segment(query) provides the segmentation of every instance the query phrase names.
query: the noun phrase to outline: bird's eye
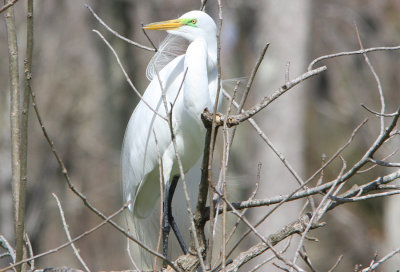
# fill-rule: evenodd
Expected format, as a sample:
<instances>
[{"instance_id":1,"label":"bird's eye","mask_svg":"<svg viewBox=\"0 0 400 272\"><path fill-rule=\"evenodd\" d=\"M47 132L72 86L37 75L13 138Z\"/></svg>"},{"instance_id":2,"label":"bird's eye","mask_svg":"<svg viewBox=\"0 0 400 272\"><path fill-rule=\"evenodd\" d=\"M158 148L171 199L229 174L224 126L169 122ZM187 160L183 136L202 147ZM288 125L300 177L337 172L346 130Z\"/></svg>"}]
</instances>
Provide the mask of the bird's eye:
<instances>
[{"instance_id":1,"label":"bird's eye","mask_svg":"<svg viewBox=\"0 0 400 272\"><path fill-rule=\"evenodd\" d=\"M196 24L197 23L197 19L192 19L191 22L192 24Z\"/></svg>"}]
</instances>

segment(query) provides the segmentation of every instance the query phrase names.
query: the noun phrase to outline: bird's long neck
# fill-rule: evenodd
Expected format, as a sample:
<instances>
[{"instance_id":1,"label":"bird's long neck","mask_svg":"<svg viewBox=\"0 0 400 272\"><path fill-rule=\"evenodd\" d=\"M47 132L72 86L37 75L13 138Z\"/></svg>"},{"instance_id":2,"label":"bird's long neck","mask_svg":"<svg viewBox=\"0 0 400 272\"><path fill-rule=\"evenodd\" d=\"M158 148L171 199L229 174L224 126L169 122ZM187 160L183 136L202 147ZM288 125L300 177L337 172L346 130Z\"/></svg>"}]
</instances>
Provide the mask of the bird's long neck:
<instances>
[{"instance_id":1,"label":"bird's long neck","mask_svg":"<svg viewBox=\"0 0 400 272\"><path fill-rule=\"evenodd\" d=\"M207 44L208 61L208 65L209 69L216 66L217 62L217 39L216 37L212 37L206 40Z\"/></svg>"},{"instance_id":2,"label":"bird's long neck","mask_svg":"<svg viewBox=\"0 0 400 272\"><path fill-rule=\"evenodd\" d=\"M199 37L192 41L187 50L185 56L185 69L188 69L184 82L183 95L185 107L191 112L193 117L201 123L200 118L198 118L205 108L212 108L212 103L210 95L210 80L215 77L216 59L216 43L202 37Z\"/></svg>"}]
</instances>

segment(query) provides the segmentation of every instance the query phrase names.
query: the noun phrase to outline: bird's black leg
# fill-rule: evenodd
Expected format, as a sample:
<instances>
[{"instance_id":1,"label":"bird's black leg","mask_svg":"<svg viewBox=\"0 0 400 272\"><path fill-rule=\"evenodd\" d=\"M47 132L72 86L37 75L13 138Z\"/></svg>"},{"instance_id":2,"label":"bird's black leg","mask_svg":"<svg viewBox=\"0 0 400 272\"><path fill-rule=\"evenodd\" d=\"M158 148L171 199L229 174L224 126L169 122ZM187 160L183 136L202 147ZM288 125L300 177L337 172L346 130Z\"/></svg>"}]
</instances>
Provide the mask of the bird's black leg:
<instances>
[{"instance_id":1,"label":"bird's black leg","mask_svg":"<svg viewBox=\"0 0 400 272\"><path fill-rule=\"evenodd\" d=\"M167 258L168 248L168 239L170 230L170 226L168 218L168 214L169 214L168 210L169 188L169 184L166 184L165 187L164 194L163 207L162 226L162 245L163 255L166 259ZM164 261L162 266L166 267L166 262Z\"/></svg>"},{"instance_id":2,"label":"bird's black leg","mask_svg":"<svg viewBox=\"0 0 400 272\"><path fill-rule=\"evenodd\" d=\"M181 234L180 233L176 223L172 214L172 200L179 178L178 174L172 178L171 184L166 184L165 187L163 210L162 231L163 253L164 257L167 257L168 249L168 240L171 226L173 230L184 254L187 254L188 251Z\"/></svg>"},{"instance_id":3,"label":"bird's black leg","mask_svg":"<svg viewBox=\"0 0 400 272\"><path fill-rule=\"evenodd\" d=\"M171 182L171 183L168 196L168 219L169 223L173 230L182 250L185 255L188 251L183 239L183 238L174 219L172 212L172 201L173 197L177 184L179 180L179 176L177 175L175 176L174 176Z\"/></svg>"}]
</instances>

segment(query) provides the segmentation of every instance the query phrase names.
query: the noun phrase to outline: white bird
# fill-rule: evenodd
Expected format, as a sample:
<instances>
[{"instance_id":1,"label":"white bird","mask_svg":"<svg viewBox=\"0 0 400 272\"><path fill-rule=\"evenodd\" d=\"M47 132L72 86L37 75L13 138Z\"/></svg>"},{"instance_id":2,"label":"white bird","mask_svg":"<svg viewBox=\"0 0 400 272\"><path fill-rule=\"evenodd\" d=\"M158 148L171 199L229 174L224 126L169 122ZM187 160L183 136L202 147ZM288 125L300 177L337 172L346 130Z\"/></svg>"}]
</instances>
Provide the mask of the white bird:
<instances>
[{"instance_id":1,"label":"white bird","mask_svg":"<svg viewBox=\"0 0 400 272\"><path fill-rule=\"evenodd\" d=\"M190 170L199 159L203 150L205 131L201 118L201 114L205 108L212 110L216 99L218 82L217 75L217 26L211 17L202 11L190 11L177 19L149 24L143 28L150 30L165 30L172 35L182 37L190 43L185 53L174 58L161 69L156 64L148 69L148 73L153 74L153 78L132 115L127 127L122 149L122 176L124 200L129 201L133 222L133 232L137 239L155 249L159 234L159 221L160 215L158 211L160 194L159 155L162 162L162 178L167 189L173 181L178 181L180 173L169 125L165 119L169 118L169 113L172 104L172 124L177 146L177 152L181 159L184 173ZM138 262L142 269L152 268L153 257L142 249L135 252L134 260ZM186 207L186 202L183 195L176 195L172 212L176 211L176 206ZM161 50L156 57L168 51L169 43L168 41L161 46ZM169 252L174 251L176 256L182 254L181 249L169 246ZM168 105L167 113L162 98L162 97L164 91ZM193 192L198 187L188 184L189 190ZM186 213L174 216L188 217ZM135 259L139 253L140 260ZM184 232L188 233L187 225Z\"/></svg>"}]
</instances>

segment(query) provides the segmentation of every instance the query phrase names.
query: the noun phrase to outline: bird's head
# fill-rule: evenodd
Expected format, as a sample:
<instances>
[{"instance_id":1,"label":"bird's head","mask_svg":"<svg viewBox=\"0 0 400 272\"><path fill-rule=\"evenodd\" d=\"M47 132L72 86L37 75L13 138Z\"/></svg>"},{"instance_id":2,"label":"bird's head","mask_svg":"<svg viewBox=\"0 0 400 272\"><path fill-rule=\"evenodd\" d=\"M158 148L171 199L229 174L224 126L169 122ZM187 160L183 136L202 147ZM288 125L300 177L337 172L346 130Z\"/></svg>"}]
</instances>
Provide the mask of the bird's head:
<instances>
[{"instance_id":1,"label":"bird's head","mask_svg":"<svg viewBox=\"0 0 400 272\"><path fill-rule=\"evenodd\" d=\"M215 23L211 17L202 11L195 10L186 13L177 19L159 22L152 23L144 26L144 29L151 30L165 30L171 34L180 36L190 41L192 41L198 37L202 37L207 40L211 38L215 39L217 34L217 28Z\"/></svg>"}]
</instances>

